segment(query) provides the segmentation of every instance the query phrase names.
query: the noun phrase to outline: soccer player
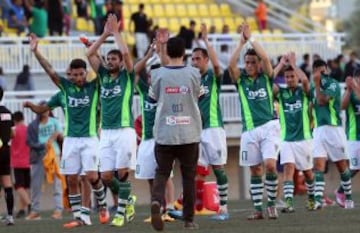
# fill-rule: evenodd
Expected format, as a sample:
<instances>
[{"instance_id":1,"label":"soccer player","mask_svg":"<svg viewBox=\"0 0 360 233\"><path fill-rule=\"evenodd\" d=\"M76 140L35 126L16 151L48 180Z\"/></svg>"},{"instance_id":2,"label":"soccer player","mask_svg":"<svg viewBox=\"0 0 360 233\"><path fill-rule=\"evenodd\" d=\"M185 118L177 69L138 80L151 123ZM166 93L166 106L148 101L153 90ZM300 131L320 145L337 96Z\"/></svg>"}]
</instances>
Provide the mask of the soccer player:
<instances>
[{"instance_id":1,"label":"soccer player","mask_svg":"<svg viewBox=\"0 0 360 233\"><path fill-rule=\"evenodd\" d=\"M79 174L83 168L92 187L99 206L100 206L99 217L101 223L107 223L109 219L109 213L106 206L104 187L98 175L98 157L97 152L98 142L96 124L96 109L98 102L98 84L96 80L90 82L86 82L86 63L81 59L73 59L70 63L70 73L72 81L59 76L52 67L47 60L43 57L38 48L38 40L34 34L30 34L30 47L36 58L49 76L53 83L59 87L65 97L65 113L66 120L64 135L63 152L60 164L61 173L67 176L69 188L69 200L75 220L63 226L69 228L85 225L91 225L90 212L89 208L80 206L81 198L78 182Z\"/></svg>"},{"instance_id":2,"label":"soccer player","mask_svg":"<svg viewBox=\"0 0 360 233\"><path fill-rule=\"evenodd\" d=\"M356 70L354 73L354 77L346 77L346 89L342 100L342 104L341 108L346 110L346 126L347 144L349 156L350 161L351 177L352 178L357 174L360 168L360 105L360 96L355 94L356 92L352 89L356 89L356 84L359 83L360 77L360 70ZM341 184L338 189L335 193L336 197L336 201L340 206L344 208L346 200L346 195Z\"/></svg>"},{"instance_id":3,"label":"soccer player","mask_svg":"<svg viewBox=\"0 0 360 233\"><path fill-rule=\"evenodd\" d=\"M131 190L131 183L127 180L132 159L136 157L136 134L133 125L132 105L135 76L133 69L133 63L128 48L117 30L118 26L116 15L110 14L105 25L104 32L97 41L90 46L86 54L93 69L97 74L100 86L101 119L100 154L100 166L101 178L110 188L118 190L118 205L117 212L110 225L121 227L127 222L132 221L135 215L134 203L136 199L135 195L129 202ZM103 66L96 52L109 35L113 35L119 50L112 50L107 53L107 69ZM118 171L119 180L113 178L113 173L114 169Z\"/></svg>"},{"instance_id":4,"label":"soccer player","mask_svg":"<svg viewBox=\"0 0 360 233\"><path fill-rule=\"evenodd\" d=\"M34 113L41 114L47 111L50 111L58 107L61 107L63 111L65 110L66 102L66 100L64 94L60 91L55 94L44 104L35 104L29 101L24 102L23 106L26 108L30 108ZM83 206L90 209L91 205L91 186L84 172L85 171L81 171L80 175L80 179L81 201L81 206Z\"/></svg>"},{"instance_id":5,"label":"soccer player","mask_svg":"<svg viewBox=\"0 0 360 233\"><path fill-rule=\"evenodd\" d=\"M286 206L281 212L290 213L295 211L293 202L294 190L294 176L295 168L303 173L306 179L305 182L307 187L308 197L308 207L312 210L314 203L314 177L312 172L313 162L311 150L312 146L310 122L309 109L310 85L306 75L301 69L297 68L296 63L295 53L292 52L281 57L279 65L274 70L275 75L284 68L284 75L287 87L281 87L274 84L274 95L279 99L279 111L281 130L281 137L282 141L280 149L280 161L284 166L284 177L283 190ZM302 86L298 86L299 80Z\"/></svg>"},{"instance_id":6,"label":"soccer player","mask_svg":"<svg viewBox=\"0 0 360 233\"><path fill-rule=\"evenodd\" d=\"M219 98L221 86L221 69L214 49L208 41L206 24L201 24L201 32L202 38L207 48L195 48L192 53L192 65L197 68L198 68L201 74L201 83L205 91L203 96L199 102L199 107L201 112L202 120L201 146L199 165L207 167L211 164L216 177L220 200L220 207L218 215L212 217L216 220L225 220L229 218L227 207L228 193L228 179L224 169L227 159L226 134L223 125L222 115L219 102ZM204 177L199 174L196 182L197 198L201 201L203 192L204 182ZM209 58L214 69L208 68Z\"/></svg>"},{"instance_id":7,"label":"soccer player","mask_svg":"<svg viewBox=\"0 0 360 233\"><path fill-rule=\"evenodd\" d=\"M11 112L4 106L0 104L0 181L1 185L4 189L5 195L4 195L6 203L7 211L7 215L5 219L6 225L14 225L13 211L14 205L14 198L11 178L10 161L10 147L9 143L11 138L11 134L13 125L12 116ZM3 95L3 90L0 86L0 102L2 101Z\"/></svg>"},{"instance_id":8,"label":"soccer player","mask_svg":"<svg viewBox=\"0 0 360 233\"><path fill-rule=\"evenodd\" d=\"M346 198L344 207L350 209L354 207L351 194L351 173L348 168L347 159L348 159L345 153L345 133L341 125L340 111L341 109L341 93L339 84L336 80L329 76L326 62L321 59L313 62L313 73L314 85L312 88L311 93L313 108L314 128L313 135L314 141L313 149L315 180L315 201L314 210L321 209L323 205L322 201L325 186L324 173L327 156L335 163L340 175L340 183L344 191Z\"/></svg>"},{"instance_id":9,"label":"soccer player","mask_svg":"<svg viewBox=\"0 0 360 233\"><path fill-rule=\"evenodd\" d=\"M262 201L264 184L262 180L263 173L263 163L265 170L265 184L268 198L267 209L267 214L269 219L277 219L278 215L275 204L278 183L276 169L276 163L278 155L277 151L278 131L273 128L278 124L278 120L274 120L274 111L272 85L273 81L273 71L270 60L261 46L251 36L250 28L245 22L242 26L243 30L240 41L230 59L229 70L230 75L233 81L237 83L238 90L241 103L241 110L243 126L243 131L241 138L240 165L250 167L251 176L250 185L250 191L254 207L256 211L247 218L251 220L263 219L263 205ZM243 47L248 42L254 49L248 49L245 54L245 70L241 71L237 65L238 58ZM262 72L258 71L262 68Z\"/></svg>"}]
</instances>

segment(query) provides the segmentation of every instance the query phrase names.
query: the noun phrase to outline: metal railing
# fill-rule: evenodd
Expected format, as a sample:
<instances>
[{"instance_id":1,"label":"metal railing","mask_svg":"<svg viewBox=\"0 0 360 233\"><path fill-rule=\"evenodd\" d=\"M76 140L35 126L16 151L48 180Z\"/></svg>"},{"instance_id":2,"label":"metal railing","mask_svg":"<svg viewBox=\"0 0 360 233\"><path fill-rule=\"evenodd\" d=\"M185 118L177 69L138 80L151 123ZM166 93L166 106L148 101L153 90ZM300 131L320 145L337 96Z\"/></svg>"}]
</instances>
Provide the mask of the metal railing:
<instances>
[{"instance_id":1,"label":"metal railing","mask_svg":"<svg viewBox=\"0 0 360 233\"><path fill-rule=\"evenodd\" d=\"M341 53L345 35L341 33L303 34L292 33L288 34L259 34L253 35L263 46L265 50L271 58L275 58L280 55L291 50L295 52L299 58L305 53L313 54L316 53L325 59L332 58ZM31 52L28 43L27 38L10 38L0 37L0 63L5 73L11 74L18 73L22 70L23 65L29 64L33 73L43 73L43 70ZM53 66L56 71L61 72L65 71L71 59L76 58L81 58L85 59L85 46L79 41L78 37L46 37L41 39L39 46L40 50ZM240 34L213 34L208 36L214 46L217 53L220 53L220 46L226 43L229 47L226 53L231 54L240 37ZM109 40L101 46L100 52L104 54L111 49L116 48L111 37ZM90 40L95 40L97 37L91 37ZM241 58L239 63L242 63ZM189 54L191 51L187 51Z\"/></svg>"}]
</instances>

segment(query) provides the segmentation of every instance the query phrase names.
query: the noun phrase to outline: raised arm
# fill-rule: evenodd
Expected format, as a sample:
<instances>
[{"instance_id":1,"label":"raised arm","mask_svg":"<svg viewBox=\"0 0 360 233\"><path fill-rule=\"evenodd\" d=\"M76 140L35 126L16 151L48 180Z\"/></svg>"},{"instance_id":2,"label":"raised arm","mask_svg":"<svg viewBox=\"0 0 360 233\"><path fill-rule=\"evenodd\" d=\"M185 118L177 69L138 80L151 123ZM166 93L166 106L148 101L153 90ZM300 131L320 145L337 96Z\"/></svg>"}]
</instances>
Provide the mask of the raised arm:
<instances>
[{"instance_id":1,"label":"raised arm","mask_svg":"<svg viewBox=\"0 0 360 233\"><path fill-rule=\"evenodd\" d=\"M279 63L278 64L274 69L274 77L277 77L278 75L287 63L288 57L287 53L286 55L285 53L281 58Z\"/></svg>"},{"instance_id":2,"label":"raised arm","mask_svg":"<svg viewBox=\"0 0 360 233\"><path fill-rule=\"evenodd\" d=\"M329 101L331 97L324 94L320 91L321 87L320 88L321 78L321 74L320 70L316 70L313 75L314 82L315 86L316 100L319 105L326 105Z\"/></svg>"},{"instance_id":3,"label":"raised arm","mask_svg":"<svg viewBox=\"0 0 360 233\"><path fill-rule=\"evenodd\" d=\"M47 111L50 111L51 110L49 106L45 105L41 105L35 104L29 101L27 101L23 103L24 108L30 108L32 112L39 114L41 114Z\"/></svg>"},{"instance_id":4,"label":"raised arm","mask_svg":"<svg viewBox=\"0 0 360 233\"><path fill-rule=\"evenodd\" d=\"M38 46L38 40L35 34L31 33L29 36L29 41L31 50L34 54L36 58L42 67L51 79L54 84L58 86L60 85L60 78L55 71L51 65L42 55L39 51Z\"/></svg>"},{"instance_id":5,"label":"raised arm","mask_svg":"<svg viewBox=\"0 0 360 233\"><path fill-rule=\"evenodd\" d=\"M242 28L243 28L243 33L245 40L250 42L251 45L261 59L263 67L263 71L268 77L272 78L274 75L273 69L271 63L271 62L265 51L260 44L251 37L251 33L249 25L245 23Z\"/></svg>"},{"instance_id":6,"label":"raised arm","mask_svg":"<svg viewBox=\"0 0 360 233\"><path fill-rule=\"evenodd\" d=\"M352 77L347 77L345 83L346 81L346 87L342 100L341 107L343 110L347 109L348 106L350 102L351 93L352 89L353 83Z\"/></svg>"},{"instance_id":7,"label":"raised arm","mask_svg":"<svg viewBox=\"0 0 360 233\"><path fill-rule=\"evenodd\" d=\"M238 60L240 56L241 51L246 42L246 41L242 32L241 35L241 36L238 44L235 49L230 58L229 65L228 69L230 77L231 78L233 82L235 82L239 79L240 75L240 70L238 66Z\"/></svg>"},{"instance_id":8,"label":"raised arm","mask_svg":"<svg viewBox=\"0 0 360 233\"><path fill-rule=\"evenodd\" d=\"M117 18L115 14L111 14L108 18L108 22L110 25L111 31L113 35L115 38L116 43L122 55L124 63L125 68L128 72L132 71L133 67L133 62L128 48L125 42L122 37L121 33L118 32L118 23Z\"/></svg>"},{"instance_id":9,"label":"raised arm","mask_svg":"<svg viewBox=\"0 0 360 233\"><path fill-rule=\"evenodd\" d=\"M167 54L167 50L166 48L167 42L169 38L169 33L167 29L159 29L156 33L156 51L158 54L160 58L161 64L163 66L167 65L169 62L169 57Z\"/></svg>"},{"instance_id":10,"label":"raised arm","mask_svg":"<svg viewBox=\"0 0 360 233\"><path fill-rule=\"evenodd\" d=\"M352 86L351 86L354 93L359 100L360 98L360 79L358 78L353 78L352 82Z\"/></svg>"},{"instance_id":11,"label":"raised arm","mask_svg":"<svg viewBox=\"0 0 360 233\"><path fill-rule=\"evenodd\" d=\"M154 53L155 49L155 42L153 42L150 46L147 52L143 58L135 64L134 68L135 74L135 83L136 85L139 80L139 75L142 70L146 68L146 64L149 59L151 58Z\"/></svg>"},{"instance_id":12,"label":"raised arm","mask_svg":"<svg viewBox=\"0 0 360 233\"><path fill-rule=\"evenodd\" d=\"M208 40L208 33L206 24L202 24L201 27L201 31L202 39L204 40L208 53L210 60L213 66L214 72L216 77L219 78L221 77L221 70L219 62L214 49Z\"/></svg>"},{"instance_id":13,"label":"raised arm","mask_svg":"<svg viewBox=\"0 0 360 233\"><path fill-rule=\"evenodd\" d=\"M306 75L301 69L296 66L296 57L294 52L290 52L288 56L289 63L290 65L293 69L295 73L300 80L302 84L303 90L306 94L309 94L310 92L310 84L308 79Z\"/></svg>"},{"instance_id":14,"label":"raised arm","mask_svg":"<svg viewBox=\"0 0 360 233\"><path fill-rule=\"evenodd\" d=\"M104 30L102 34L99 38L98 40L97 40L93 43L91 45L87 50L86 55L93 70L96 72L98 71L101 64L103 64L103 62L100 57L98 53L98 51L100 47L104 42L107 38L107 37L111 35L111 32L109 28L109 24L107 21L104 27Z\"/></svg>"}]
</instances>

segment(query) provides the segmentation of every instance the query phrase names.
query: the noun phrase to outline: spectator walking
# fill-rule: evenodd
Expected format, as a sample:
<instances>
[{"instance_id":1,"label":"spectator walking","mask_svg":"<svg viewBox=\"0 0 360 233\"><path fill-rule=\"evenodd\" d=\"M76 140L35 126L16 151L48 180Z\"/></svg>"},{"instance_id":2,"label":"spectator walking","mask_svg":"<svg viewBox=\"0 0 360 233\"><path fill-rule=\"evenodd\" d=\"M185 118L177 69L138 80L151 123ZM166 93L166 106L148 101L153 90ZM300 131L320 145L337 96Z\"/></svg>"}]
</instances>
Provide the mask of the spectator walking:
<instances>
[{"instance_id":1,"label":"spectator walking","mask_svg":"<svg viewBox=\"0 0 360 233\"><path fill-rule=\"evenodd\" d=\"M300 66L299 68L304 72L308 79L309 80L310 80L311 74L311 72L310 57L308 53L307 53L303 55L303 62Z\"/></svg>"},{"instance_id":2,"label":"spectator walking","mask_svg":"<svg viewBox=\"0 0 360 233\"><path fill-rule=\"evenodd\" d=\"M258 25L258 26L261 31L267 29L267 7L263 0L258 0L258 4L256 9L255 10L255 15L257 19Z\"/></svg>"},{"instance_id":3,"label":"spectator walking","mask_svg":"<svg viewBox=\"0 0 360 233\"><path fill-rule=\"evenodd\" d=\"M154 229L158 231L162 231L164 226L160 210L164 199L166 183L170 175L175 158L179 160L182 174L183 186L183 210L184 228L188 230L197 229L198 225L194 223L195 187L195 181L196 169L199 153L199 146L201 130L201 117L198 105L198 99L201 94L201 89L200 84L201 74L197 68L184 66L183 60L185 53L185 43L182 39L177 37L171 38L167 41L168 35L163 35L158 38L160 43L167 43L166 48L170 61L167 66L156 69L151 72L151 87L149 91L149 95L152 100L158 104L156 112L154 129L155 147L155 157L158 165L155 176L152 192L151 215L151 222Z\"/></svg>"},{"instance_id":4,"label":"spectator walking","mask_svg":"<svg viewBox=\"0 0 360 233\"><path fill-rule=\"evenodd\" d=\"M30 0L24 0L24 4L26 8L30 13L31 11L32 19L31 23L29 26L29 30L30 32L35 34L39 37L43 37L46 36L47 32L47 28L48 16L47 12L44 8L44 0L35 0L34 5L30 5Z\"/></svg>"},{"instance_id":5,"label":"spectator walking","mask_svg":"<svg viewBox=\"0 0 360 233\"><path fill-rule=\"evenodd\" d=\"M30 214L31 206L31 202L29 194L30 182L30 159L29 155L30 151L29 147L26 143L27 131L27 126L24 122L24 117L22 112L18 111L13 114L13 119L15 126L13 130L13 134L10 148L11 160L11 167L13 171L15 179L15 189L19 197L20 202L19 205L19 209L16 215L16 218L21 218L26 216L26 211Z\"/></svg>"},{"instance_id":6,"label":"spectator walking","mask_svg":"<svg viewBox=\"0 0 360 233\"><path fill-rule=\"evenodd\" d=\"M142 2L139 6L138 11L132 14L129 27L129 32L131 29L131 24L133 21L134 25L135 39L137 54L137 58L139 59L143 58L146 52L149 45L149 41L147 36L148 28L148 23L147 16L144 11L144 7L145 7L143 3Z\"/></svg>"},{"instance_id":7,"label":"spectator walking","mask_svg":"<svg viewBox=\"0 0 360 233\"><path fill-rule=\"evenodd\" d=\"M61 0L48 0L48 4L47 8L48 14L48 27L50 36L57 35L61 36L63 33L63 18L64 16L62 4Z\"/></svg>"},{"instance_id":8,"label":"spectator walking","mask_svg":"<svg viewBox=\"0 0 360 233\"><path fill-rule=\"evenodd\" d=\"M30 149L31 177L31 212L26 218L26 220L37 220L41 219L40 214L40 208L41 188L44 178L43 158L46 152L46 148L50 145L54 148L57 160L59 160L60 150L56 140L61 133L59 122L55 118L51 117L50 110L38 115L36 118L29 126L27 132L27 144L29 145ZM63 203L62 200L62 188L60 179L54 176L53 191L53 196L55 207L52 217L54 219L62 219L62 214Z\"/></svg>"}]
</instances>

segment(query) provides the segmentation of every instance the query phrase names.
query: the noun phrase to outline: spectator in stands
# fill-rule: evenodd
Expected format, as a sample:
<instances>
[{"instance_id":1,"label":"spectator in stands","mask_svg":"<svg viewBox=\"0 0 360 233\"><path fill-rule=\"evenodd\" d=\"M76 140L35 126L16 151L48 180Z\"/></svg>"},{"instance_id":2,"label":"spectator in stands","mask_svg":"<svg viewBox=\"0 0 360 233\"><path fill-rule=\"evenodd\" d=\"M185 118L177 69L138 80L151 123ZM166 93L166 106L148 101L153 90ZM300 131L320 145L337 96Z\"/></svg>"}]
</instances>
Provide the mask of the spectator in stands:
<instances>
[{"instance_id":1,"label":"spectator in stands","mask_svg":"<svg viewBox=\"0 0 360 233\"><path fill-rule=\"evenodd\" d=\"M35 0L33 6L30 4L30 0L24 0L24 4L27 9L31 12L32 18L31 24L29 26L29 30L30 32L35 34L39 37L43 37L46 36L47 31L47 27L48 17L47 12L44 8L44 0Z\"/></svg>"},{"instance_id":2,"label":"spectator in stands","mask_svg":"<svg viewBox=\"0 0 360 233\"><path fill-rule=\"evenodd\" d=\"M48 8L47 6L48 14L48 24L49 32L50 36L57 35L61 36L63 33L63 21L64 15L63 11L62 4L61 0L48 0Z\"/></svg>"},{"instance_id":3,"label":"spectator in stands","mask_svg":"<svg viewBox=\"0 0 360 233\"><path fill-rule=\"evenodd\" d=\"M222 34L229 34L230 31L229 26L230 25L224 24L222 30Z\"/></svg>"},{"instance_id":4,"label":"spectator in stands","mask_svg":"<svg viewBox=\"0 0 360 233\"><path fill-rule=\"evenodd\" d=\"M0 1L0 8L2 13L1 18L3 19L7 19L8 17L9 10L11 5L11 0L2 0L4 1Z\"/></svg>"},{"instance_id":5,"label":"spectator in stands","mask_svg":"<svg viewBox=\"0 0 360 233\"><path fill-rule=\"evenodd\" d=\"M71 24L70 7L71 7L70 0L62 0L63 16L63 23L64 31L65 35L69 36L70 32Z\"/></svg>"},{"instance_id":6,"label":"spectator in stands","mask_svg":"<svg viewBox=\"0 0 360 233\"><path fill-rule=\"evenodd\" d=\"M224 24L222 28L222 33L221 31L222 35L221 38L218 38L218 41L226 42L228 41L232 41L232 37L229 35L230 29L229 30L229 25L225 24Z\"/></svg>"},{"instance_id":7,"label":"spectator in stands","mask_svg":"<svg viewBox=\"0 0 360 233\"><path fill-rule=\"evenodd\" d=\"M188 49L192 49L193 45L193 42L195 38L195 30L196 22L193 20L191 20L189 26L190 26L189 29L186 29L182 31L180 31L181 36L180 37L184 39L185 43L185 48Z\"/></svg>"},{"instance_id":8,"label":"spectator in stands","mask_svg":"<svg viewBox=\"0 0 360 233\"><path fill-rule=\"evenodd\" d=\"M139 59L143 58L146 52L149 45L149 41L147 36L148 28L148 23L147 16L144 11L144 4L142 3L140 4L139 5L138 12L132 13L131 18L129 26L129 32L131 29L131 23L133 22L135 26L134 29L135 35L135 39L137 54L137 58Z\"/></svg>"},{"instance_id":9,"label":"spectator in stands","mask_svg":"<svg viewBox=\"0 0 360 233\"><path fill-rule=\"evenodd\" d=\"M27 91L34 90L34 84L31 76L30 69L29 65L24 65L22 71L17 77L14 89L16 91Z\"/></svg>"},{"instance_id":10,"label":"spectator in stands","mask_svg":"<svg viewBox=\"0 0 360 233\"><path fill-rule=\"evenodd\" d=\"M31 206L31 202L30 197L28 193L30 186L30 149L26 143L27 135L27 127L24 121L24 117L22 112L18 111L13 114L13 119L14 123L13 134L10 148L11 160L10 158L11 163L10 164L14 174L15 182L15 189L19 196L20 203L19 204L19 208L15 218L21 218L26 216L26 211L30 214Z\"/></svg>"},{"instance_id":11,"label":"spectator in stands","mask_svg":"<svg viewBox=\"0 0 360 233\"><path fill-rule=\"evenodd\" d=\"M256 9L255 10L255 14L258 24L258 26L261 31L267 29L267 7L263 0L258 0L258 4Z\"/></svg>"},{"instance_id":12,"label":"spectator in stands","mask_svg":"<svg viewBox=\"0 0 360 233\"><path fill-rule=\"evenodd\" d=\"M27 28L27 21L26 21L24 9L22 5L22 0L14 0L14 1L10 6L8 13L8 27L10 28L17 29L17 34L20 35L23 31L24 33L26 26Z\"/></svg>"},{"instance_id":13,"label":"spectator in stands","mask_svg":"<svg viewBox=\"0 0 360 233\"><path fill-rule=\"evenodd\" d=\"M86 18L87 20L88 16L87 7L88 5L86 0L75 0L75 2L77 14L78 17Z\"/></svg>"},{"instance_id":14,"label":"spectator in stands","mask_svg":"<svg viewBox=\"0 0 360 233\"><path fill-rule=\"evenodd\" d=\"M216 34L216 26L215 25L211 25L209 29L209 34Z\"/></svg>"},{"instance_id":15,"label":"spectator in stands","mask_svg":"<svg viewBox=\"0 0 360 233\"><path fill-rule=\"evenodd\" d=\"M3 72L3 68L1 66L0 68L0 87L5 91L7 89L6 80Z\"/></svg>"},{"instance_id":16,"label":"spectator in stands","mask_svg":"<svg viewBox=\"0 0 360 233\"><path fill-rule=\"evenodd\" d=\"M220 62L220 63L222 70L225 70L227 67L229 63L230 59L229 46L226 44L221 44L220 47L220 53L218 55L218 59Z\"/></svg>"},{"instance_id":17,"label":"spectator in stands","mask_svg":"<svg viewBox=\"0 0 360 233\"><path fill-rule=\"evenodd\" d=\"M311 76L311 68L310 61L310 57L308 53L307 53L303 55L303 62L300 66L300 68L305 74L308 78L309 80Z\"/></svg>"},{"instance_id":18,"label":"spectator in stands","mask_svg":"<svg viewBox=\"0 0 360 233\"><path fill-rule=\"evenodd\" d=\"M123 31L124 29L124 22L123 11L123 7L122 9L123 4L122 0L112 0L110 6L112 6L107 8L107 12L104 18L103 19L102 30L104 27L105 23L108 18L109 15L111 14L115 14L119 23L119 32Z\"/></svg>"},{"instance_id":19,"label":"spectator in stands","mask_svg":"<svg viewBox=\"0 0 360 233\"><path fill-rule=\"evenodd\" d=\"M242 32L242 25L241 24L237 26L236 33L241 34Z\"/></svg>"},{"instance_id":20,"label":"spectator in stands","mask_svg":"<svg viewBox=\"0 0 360 233\"><path fill-rule=\"evenodd\" d=\"M313 54L312 61L313 59L313 62L321 59L321 56L318 54Z\"/></svg>"},{"instance_id":21,"label":"spectator in stands","mask_svg":"<svg viewBox=\"0 0 360 233\"><path fill-rule=\"evenodd\" d=\"M331 71L330 76L337 80L339 82L343 82L345 81L343 72L342 71L340 67L340 61L336 58L332 60L331 61Z\"/></svg>"},{"instance_id":22,"label":"spectator in stands","mask_svg":"<svg viewBox=\"0 0 360 233\"><path fill-rule=\"evenodd\" d=\"M350 55L350 59L348 63L346 64L345 69L345 77L352 76L353 76L354 72L357 68L360 68L360 63L359 63L357 54L354 50Z\"/></svg>"},{"instance_id":23,"label":"spectator in stands","mask_svg":"<svg viewBox=\"0 0 360 233\"><path fill-rule=\"evenodd\" d=\"M90 4L91 4L92 7L91 16L92 17L94 21L95 31L95 35L100 35L102 34L104 22L103 22L105 14L104 13L103 9L105 2L105 0L91 0Z\"/></svg>"}]
</instances>

